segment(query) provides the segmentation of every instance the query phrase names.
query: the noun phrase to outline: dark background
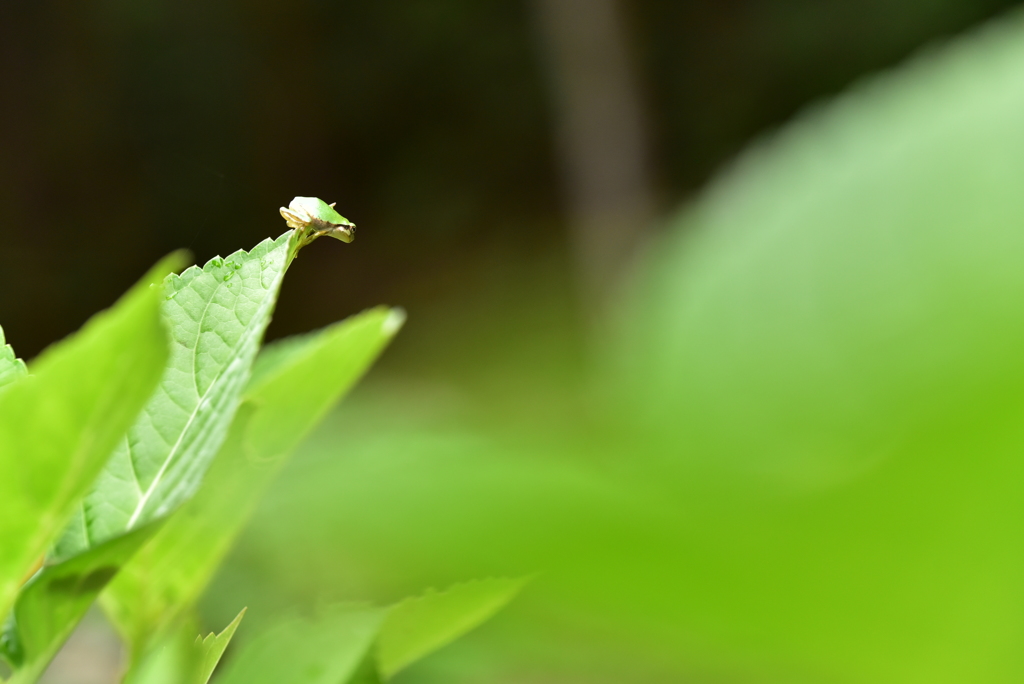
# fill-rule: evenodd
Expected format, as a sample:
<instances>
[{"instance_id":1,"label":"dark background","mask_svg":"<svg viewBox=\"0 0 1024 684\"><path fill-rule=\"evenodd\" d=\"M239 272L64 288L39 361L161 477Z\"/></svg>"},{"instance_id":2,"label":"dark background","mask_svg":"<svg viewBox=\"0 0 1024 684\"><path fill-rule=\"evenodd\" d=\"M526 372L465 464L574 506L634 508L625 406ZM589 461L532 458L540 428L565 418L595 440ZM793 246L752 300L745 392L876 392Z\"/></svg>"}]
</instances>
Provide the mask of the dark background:
<instances>
[{"instance_id":1,"label":"dark background","mask_svg":"<svg viewBox=\"0 0 1024 684\"><path fill-rule=\"evenodd\" d=\"M576 309L554 131L556 90L538 28L536 2L445 0L375 3L335 0L95 0L1 0L0 19L0 320L19 355L31 357L109 304L158 258L174 248L188 247L198 263L284 232L276 210L300 193L331 201L361 228L355 245L319 244L305 251L289 279L271 337L314 328L376 303L406 305L412 318L391 357L402 359L427 348L430 331L443 343L446 317L474 310L468 300L486 293L491 307L517 302L526 280L541 292L559 293L570 316ZM634 0L620 3L620 16L647 126L653 184L659 209L668 210L683 200L754 136L783 122L805 104L838 92L863 74L894 64L932 39L955 33L1012 5L1005 0L759 0Z\"/></svg>"}]
</instances>

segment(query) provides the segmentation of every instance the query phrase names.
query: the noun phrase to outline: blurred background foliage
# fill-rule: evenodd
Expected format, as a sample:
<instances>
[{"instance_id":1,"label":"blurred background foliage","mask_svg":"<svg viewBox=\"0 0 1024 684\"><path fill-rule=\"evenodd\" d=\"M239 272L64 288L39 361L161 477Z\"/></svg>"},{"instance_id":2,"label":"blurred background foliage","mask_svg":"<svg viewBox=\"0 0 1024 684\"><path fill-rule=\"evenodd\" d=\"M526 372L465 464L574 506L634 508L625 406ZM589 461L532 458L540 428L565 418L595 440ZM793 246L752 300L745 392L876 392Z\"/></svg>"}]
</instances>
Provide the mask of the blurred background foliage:
<instances>
[{"instance_id":1,"label":"blurred background foliage","mask_svg":"<svg viewBox=\"0 0 1024 684\"><path fill-rule=\"evenodd\" d=\"M284 231L275 211L296 194L322 196L360 226L354 246L316 244L291 270L270 336L303 332L380 302L406 306L410 321L384 359L285 472L206 598L205 617L218 627L249 605L244 631L333 600L389 600L475 576L539 574L524 595L495 622L398 677L405 682L518 681L964 682L1020 680L1024 553L1013 539L1020 514L1021 275L1024 159L1024 54L1020 13L945 54L946 39L1011 7L997 0L832 1L595 0L356 2L13 2L0 5L0 60L5 106L0 113L0 319L14 348L29 357L114 299L146 265L175 247L188 246L200 262ZM893 67L930 45L897 75L864 84L865 75ZM753 141L759 141L701 193L710 176ZM782 135L763 136L812 104ZM815 104L854 87L834 105Z\"/></svg>"}]
</instances>

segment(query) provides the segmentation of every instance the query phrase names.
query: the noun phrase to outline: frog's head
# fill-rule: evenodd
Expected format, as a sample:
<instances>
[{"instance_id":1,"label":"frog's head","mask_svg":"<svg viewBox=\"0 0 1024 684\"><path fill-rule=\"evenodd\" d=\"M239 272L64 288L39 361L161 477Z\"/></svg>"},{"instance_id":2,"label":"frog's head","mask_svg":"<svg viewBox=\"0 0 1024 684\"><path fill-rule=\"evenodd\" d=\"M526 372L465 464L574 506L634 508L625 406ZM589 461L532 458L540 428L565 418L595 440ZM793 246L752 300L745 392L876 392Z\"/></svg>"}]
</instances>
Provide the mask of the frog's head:
<instances>
[{"instance_id":1,"label":"frog's head","mask_svg":"<svg viewBox=\"0 0 1024 684\"><path fill-rule=\"evenodd\" d=\"M287 208L280 208L281 214L285 219L288 226L303 232L308 235L302 243L306 243L322 235L333 237L347 243L354 241L355 225L337 212L334 208L334 203L328 204L318 198L310 197L295 197Z\"/></svg>"},{"instance_id":2,"label":"frog's head","mask_svg":"<svg viewBox=\"0 0 1024 684\"><path fill-rule=\"evenodd\" d=\"M330 229L323 234L333 237L347 243L354 241L356 225L333 210L334 204L333 204L327 206L333 216L327 221L330 225Z\"/></svg>"}]
</instances>

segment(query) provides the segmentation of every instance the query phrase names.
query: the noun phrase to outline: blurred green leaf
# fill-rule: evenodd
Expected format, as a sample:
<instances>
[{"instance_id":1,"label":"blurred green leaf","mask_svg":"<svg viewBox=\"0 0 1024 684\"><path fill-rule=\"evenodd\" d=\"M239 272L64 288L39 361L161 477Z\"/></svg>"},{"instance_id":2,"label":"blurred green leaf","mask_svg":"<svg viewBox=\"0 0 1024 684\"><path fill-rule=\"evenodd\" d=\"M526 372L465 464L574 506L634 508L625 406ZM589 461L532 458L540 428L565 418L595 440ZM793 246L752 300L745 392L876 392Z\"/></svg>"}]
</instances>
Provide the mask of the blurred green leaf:
<instances>
[{"instance_id":1,"label":"blurred green leaf","mask_svg":"<svg viewBox=\"0 0 1024 684\"><path fill-rule=\"evenodd\" d=\"M689 646L688 666L820 681L883 682L1018 681L1024 672L1017 645L1024 636L1024 551L1014 541L1024 509L1024 425L1021 421L1024 349L1024 126L1024 14L1018 13L942 50L933 49L898 71L864 85L756 146L683 213L670 236L652 249L643 285L625 310L626 343L617 350L621 376L616 416L628 418L649 468L649 485L682 504L674 549L618 558L605 568L607 582L629 587L616 606L637 622L664 623Z\"/></svg>"},{"instance_id":2,"label":"blurred green leaf","mask_svg":"<svg viewBox=\"0 0 1024 684\"><path fill-rule=\"evenodd\" d=\"M161 262L111 309L94 317L77 333L47 350L32 366L33 377L10 385L0 395L0 526L0 537L4 544L0 559L0 616L8 615L22 581L62 528L108 458L117 441L134 420L158 381L167 357L167 335L159 317L160 289L149 285L179 262L176 256Z\"/></svg>"},{"instance_id":3,"label":"blurred green leaf","mask_svg":"<svg viewBox=\"0 0 1024 684\"><path fill-rule=\"evenodd\" d=\"M864 84L754 147L671 223L671 234L654 245L620 316L625 341L611 350L618 375L585 388L603 390L611 409L595 416L592 391L576 406L551 407L566 433L543 432L514 412L489 414L494 431L463 417L481 407L480 395L447 385L379 387L379 406L369 416L361 403L343 417L359 428L327 438L302 472L289 473L294 490L267 509L241 558L298 592L347 563L350 582L384 592L429 572L450 574L472 564L549 567L530 624L520 625L537 657L591 673L563 679L588 681L1013 682L1024 674L1017 644L1024 633L1024 550L1015 542L1024 508L1024 427L1020 417L1024 383L1024 125L1024 17L1019 13L947 48L933 48L899 71ZM570 480L556 475L572 468L604 477L611 496L574 498ZM494 384L513 385L521 376L511 367ZM304 525L301 540L288 539L297 519ZM343 438L347 458L335 458Z\"/></svg>"},{"instance_id":4,"label":"blurred green leaf","mask_svg":"<svg viewBox=\"0 0 1024 684\"><path fill-rule=\"evenodd\" d=\"M442 592L430 591L421 596L407 599L393 606L389 611L377 642L376 654L379 670L384 679L388 679L407 666L449 643L486 621L512 600L525 584L526 580L497 578L471 581L454 586Z\"/></svg>"},{"instance_id":5,"label":"blurred green leaf","mask_svg":"<svg viewBox=\"0 0 1024 684\"><path fill-rule=\"evenodd\" d=\"M197 637L196 644L201 652L201 658L196 684L207 684L233 637L236 630L245 614L246 610L244 608L231 623L219 634L210 633L206 638Z\"/></svg>"},{"instance_id":6,"label":"blurred green leaf","mask_svg":"<svg viewBox=\"0 0 1024 684\"><path fill-rule=\"evenodd\" d=\"M277 460L288 455L350 387L358 380L404 323L404 314L401 310L378 307L318 332L268 347L266 359L257 363L252 384L246 391L246 399L257 405L257 413L246 432L246 442L253 459L260 461Z\"/></svg>"},{"instance_id":7,"label":"blurred green leaf","mask_svg":"<svg viewBox=\"0 0 1024 684\"><path fill-rule=\"evenodd\" d=\"M342 606L330 609L316 619L294 619L283 622L268 630L245 646L218 677L217 684L278 684L282 682L293 684L344 684L364 671L368 654L385 617L386 609Z\"/></svg>"},{"instance_id":8,"label":"blurred green leaf","mask_svg":"<svg viewBox=\"0 0 1024 684\"><path fill-rule=\"evenodd\" d=\"M175 630L167 635L155 646L146 651L136 666L124 675L123 684L190 684L196 681L202 664L202 650L196 647L193 635L197 632L189 625L182 625L180 629Z\"/></svg>"},{"instance_id":9,"label":"blurred green leaf","mask_svg":"<svg viewBox=\"0 0 1024 684\"><path fill-rule=\"evenodd\" d=\"M125 639L137 649L194 604L266 488L288 456L337 400L357 381L401 326L402 313L379 307L318 332L269 345L260 356L240 410L199 494L176 514L153 540L126 566L103 595L103 605Z\"/></svg>"},{"instance_id":10,"label":"blurred green leaf","mask_svg":"<svg viewBox=\"0 0 1024 684\"><path fill-rule=\"evenodd\" d=\"M207 468L225 438L270 317L287 267L292 259L290 230L276 240L266 240L249 252L239 251L224 259L215 257L203 268L193 267L166 280L163 313L174 341L168 366L158 389L116 450L52 555L57 559L67 558L170 512L193 494Z\"/></svg>"},{"instance_id":11,"label":"blurred green leaf","mask_svg":"<svg viewBox=\"0 0 1024 684\"><path fill-rule=\"evenodd\" d=\"M21 359L17 358L11 346L6 343L2 327L0 327L0 388L5 386L26 375L27 371L24 363Z\"/></svg>"},{"instance_id":12,"label":"blurred green leaf","mask_svg":"<svg viewBox=\"0 0 1024 684\"><path fill-rule=\"evenodd\" d=\"M374 684L385 680L410 664L447 644L482 623L507 604L525 584L524 579L486 579L459 584L442 592L434 591L403 601L388 609L338 605L316 619L289 619L276 624L245 646L217 682L224 684L290 681L299 684Z\"/></svg>"},{"instance_id":13,"label":"blurred green leaf","mask_svg":"<svg viewBox=\"0 0 1024 684\"><path fill-rule=\"evenodd\" d=\"M5 627L4 641L17 647L8 651L16 668L10 684L29 684L37 680L103 588L118 569L152 534L150 527L143 527L97 546L86 553L59 564L45 567L28 582L19 594L13 614L14 618Z\"/></svg>"}]
</instances>

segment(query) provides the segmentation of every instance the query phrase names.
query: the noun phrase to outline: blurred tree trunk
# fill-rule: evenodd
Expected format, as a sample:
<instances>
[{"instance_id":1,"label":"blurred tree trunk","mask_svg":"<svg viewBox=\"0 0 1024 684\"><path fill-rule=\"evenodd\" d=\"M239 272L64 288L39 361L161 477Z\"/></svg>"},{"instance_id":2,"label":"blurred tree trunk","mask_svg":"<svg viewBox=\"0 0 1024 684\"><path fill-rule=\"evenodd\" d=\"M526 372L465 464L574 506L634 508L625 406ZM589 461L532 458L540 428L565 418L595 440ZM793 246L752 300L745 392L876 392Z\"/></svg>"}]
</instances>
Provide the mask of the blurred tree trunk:
<instances>
[{"instance_id":1,"label":"blurred tree trunk","mask_svg":"<svg viewBox=\"0 0 1024 684\"><path fill-rule=\"evenodd\" d=\"M628 262L653 219L655 209L646 120L639 87L630 58L628 41L619 0L533 0L556 107L556 142L564 183L574 257L583 294L592 309L600 304Z\"/></svg>"}]
</instances>

